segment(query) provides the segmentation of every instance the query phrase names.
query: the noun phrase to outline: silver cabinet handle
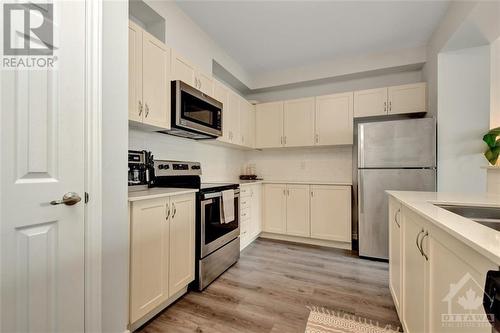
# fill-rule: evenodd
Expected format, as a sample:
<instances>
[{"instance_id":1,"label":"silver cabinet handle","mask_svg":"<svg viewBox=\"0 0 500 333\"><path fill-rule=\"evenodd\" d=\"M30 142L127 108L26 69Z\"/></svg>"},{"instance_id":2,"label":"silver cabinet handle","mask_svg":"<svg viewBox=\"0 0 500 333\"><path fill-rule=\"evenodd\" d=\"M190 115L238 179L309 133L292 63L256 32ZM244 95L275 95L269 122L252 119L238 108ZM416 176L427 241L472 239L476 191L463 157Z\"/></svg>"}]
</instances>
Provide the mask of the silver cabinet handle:
<instances>
[{"instance_id":1,"label":"silver cabinet handle","mask_svg":"<svg viewBox=\"0 0 500 333\"><path fill-rule=\"evenodd\" d=\"M423 241L429 234L427 230L421 239L420 242L420 250L422 255L426 260L427 261L429 260L428 255L424 252L423 247Z\"/></svg>"},{"instance_id":2,"label":"silver cabinet handle","mask_svg":"<svg viewBox=\"0 0 500 333\"><path fill-rule=\"evenodd\" d=\"M172 203L173 210L172 219L174 219L176 214L176 207L174 203Z\"/></svg>"},{"instance_id":3,"label":"silver cabinet handle","mask_svg":"<svg viewBox=\"0 0 500 333\"><path fill-rule=\"evenodd\" d=\"M147 103L145 103L145 117L148 117L149 113L149 107Z\"/></svg>"},{"instance_id":4,"label":"silver cabinet handle","mask_svg":"<svg viewBox=\"0 0 500 333\"><path fill-rule=\"evenodd\" d=\"M141 116L143 111L143 106L141 101L138 102L139 116Z\"/></svg>"},{"instance_id":5,"label":"silver cabinet handle","mask_svg":"<svg viewBox=\"0 0 500 333\"><path fill-rule=\"evenodd\" d=\"M387 112L387 102L384 102L384 112Z\"/></svg>"},{"instance_id":6,"label":"silver cabinet handle","mask_svg":"<svg viewBox=\"0 0 500 333\"><path fill-rule=\"evenodd\" d=\"M401 209L400 207L395 213L394 218L395 223L397 224L398 228L402 227L401 226L398 220L398 216L400 215Z\"/></svg>"},{"instance_id":7,"label":"silver cabinet handle","mask_svg":"<svg viewBox=\"0 0 500 333\"><path fill-rule=\"evenodd\" d=\"M171 211L170 210L170 206L167 202L166 207L166 218L167 222L170 216Z\"/></svg>"},{"instance_id":8,"label":"silver cabinet handle","mask_svg":"<svg viewBox=\"0 0 500 333\"><path fill-rule=\"evenodd\" d=\"M416 245L418 249L421 254L422 256L423 254L421 247L420 249L419 242L419 238L421 234L425 232L423 228L418 234L416 238Z\"/></svg>"},{"instance_id":9,"label":"silver cabinet handle","mask_svg":"<svg viewBox=\"0 0 500 333\"><path fill-rule=\"evenodd\" d=\"M310 193L311 197L314 197L314 192L312 190Z\"/></svg>"},{"instance_id":10,"label":"silver cabinet handle","mask_svg":"<svg viewBox=\"0 0 500 333\"><path fill-rule=\"evenodd\" d=\"M283 195L286 196L286 189L283 189Z\"/></svg>"},{"instance_id":11,"label":"silver cabinet handle","mask_svg":"<svg viewBox=\"0 0 500 333\"><path fill-rule=\"evenodd\" d=\"M389 111L392 111L392 101L389 101Z\"/></svg>"},{"instance_id":12,"label":"silver cabinet handle","mask_svg":"<svg viewBox=\"0 0 500 333\"><path fill-rule=\"evenodd\" d=\"M284 136L284 143L286 146L287 142L287 136Z\"/></svg>"},{"instance_id":13,"label":"silver cabinet handle","mask_svg":"<svg viewBox=\"0 0 500 333\"><path fill-rule=\"evenodd\" d=\"M50 202L50 205L57 205L64 204L68 206L71 206L76 204L81 201L81 197L76 193L74 192L69 192L65 194L64 195L62 199L63 200L54 200Z\"/></svg>"},{"instance_id":14,"label":"silver cabinet handle","mask_svg":"<svg viewBox=\"0 0 500 333\"><path fill-rule=\"evenodd\" d=\"M283 145L283 136L281 136L280 139L281 145Z\"/></svg>"},{"instance_id":15,"label":"silver cabinet handle","mask_svg":"<svg viewBox=\"0 0 500 333\"><path fill-rule=\"evenodd\" d=\"M319 134L315 134L315 143L319 143Z\"/></svg>"}]
</instances>

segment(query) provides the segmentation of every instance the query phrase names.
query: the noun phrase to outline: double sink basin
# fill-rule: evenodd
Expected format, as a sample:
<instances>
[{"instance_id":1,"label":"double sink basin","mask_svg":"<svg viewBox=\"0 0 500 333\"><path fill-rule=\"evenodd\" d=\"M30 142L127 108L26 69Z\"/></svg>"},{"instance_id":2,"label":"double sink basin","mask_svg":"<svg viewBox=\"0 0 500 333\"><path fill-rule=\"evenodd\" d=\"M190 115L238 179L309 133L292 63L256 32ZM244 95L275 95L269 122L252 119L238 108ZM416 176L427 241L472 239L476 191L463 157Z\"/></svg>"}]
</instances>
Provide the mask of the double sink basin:
<instances>
[{"instance_id":1,"label":"double sink basin","mask_svg":"<svg viewBox=\"0 0 500 333\"><path fill-rule=\"evenodd\" d=\"M435 204L435 205L448 211L466 218L470 219L475 222L481 224L497 231L500 231L500 208L493 207L465 206L458 205L440 204Z\"/></svg>"}]
</instances>

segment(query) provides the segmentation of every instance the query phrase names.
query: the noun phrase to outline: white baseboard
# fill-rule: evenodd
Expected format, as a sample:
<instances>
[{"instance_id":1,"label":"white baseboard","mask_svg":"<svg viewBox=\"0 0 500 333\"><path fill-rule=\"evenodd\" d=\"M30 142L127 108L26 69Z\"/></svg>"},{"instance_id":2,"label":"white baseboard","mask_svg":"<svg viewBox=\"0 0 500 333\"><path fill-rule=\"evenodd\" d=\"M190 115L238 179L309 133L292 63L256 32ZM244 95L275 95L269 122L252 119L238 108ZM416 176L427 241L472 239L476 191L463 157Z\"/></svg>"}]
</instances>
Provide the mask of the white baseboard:
<instances>
[{"instance_id":1,"label":"white baseboard","mask_svg":"<svg viewBox=\"0 0 500 333\"><path fill-rule=\"evenodd\" d=\"M320 246L335 248L348 250L352 250L352 246L351 242L344 242L325 240L315 239L303 237L286 235L272 233L266 232L262 232L259 236L263 238L279 240L293 242L305 244Z\"/></svg>"}]
</instances>

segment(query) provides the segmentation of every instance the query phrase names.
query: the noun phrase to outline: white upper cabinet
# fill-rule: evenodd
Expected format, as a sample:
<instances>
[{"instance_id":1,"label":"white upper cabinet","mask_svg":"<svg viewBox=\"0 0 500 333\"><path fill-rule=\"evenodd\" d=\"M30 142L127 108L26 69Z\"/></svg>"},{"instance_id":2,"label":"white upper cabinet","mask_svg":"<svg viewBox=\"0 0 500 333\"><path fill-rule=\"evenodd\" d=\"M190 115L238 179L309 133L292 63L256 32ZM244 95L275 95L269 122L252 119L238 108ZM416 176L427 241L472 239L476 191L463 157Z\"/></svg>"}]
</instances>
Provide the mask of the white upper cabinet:
<instances>
[{"instance_id":1,"label":"white upper cabinet","mask_svg":"<svg viewBox=\"0 0 500 333\"><path fill-rule=\"evenodd\" d=\"M241 145L246 147L251 148L255 147L255 108L252 104L245 100L246 99L240 98L240 123Z\"/></svg>"},{"instance_id":2,"label":"white upper cabinet","mask_svg":"<svg viewBox=\"0 0 500 333\"><path fill-rule=\"evenodd\" d=\"M170 128L170 106L170 94L171 94L169 77L171 77L170 64L170 50L161 42L147 32L143 32L143 97L144 101L143 122L147 124L161 128Z\"/></svg>"},{"instance_id":3,"label":"white upper cabinet","mask_svg":"<svg viewBox=\"0 0 500 333\"><path fill-rule=\"evenodd\" d=\"M229 133L230 141L228 142L235 144L241 144L240 125L240 96L234 92L230 90L228 94L228 110L224 110L224 112L228 112L222 117L227 116L227 121Z\"/></svg>"},{"instance_id":4,"label":"white upper cabinet","mask_svg":"<svg viewBox=\"0 0 500 333\"><path fill-rule=\"evenodd\" d=\"M314 145L314 122L315 98L305 98L303 99L289 100L284 102L284 128L283 145L286 147L293 147L310 146Z\"/></svg>"},{"instance_id":5,"label":"white upper cabinet","mask_svg":"<svg viewBox=\"0 0 500 333\"><path fill-rule=\"evenodd\" d=\"M223 103L222 122L222 136L216 139L223 142L231 142L230 137L230 126L231 118L229 114L229 91L224 84L214 79L214 98L219 102Z\"/></svg>"},{"instance_id":6,"label":"white upper cabinet","mask_svg":"<svg viewBox=\"0 0 500 333\"><path fill-rule=\"evenodd\" d=\"M388 88L388 114L402 114L413 113L426 112L426 83L418 83L414 84L402 85Z\"/></svg>"},{"instance_id":7,"label":"white upper cabinet","mask_svg":"<svg viewBox=\"0 0 500 333\"><path fill-rule=\"evenodd\" d=\"M129 22L129 120L153 130L170 129L170 81L171 77L170 50L166 45L144 30L132 22Z\"/></svg>"},{"instance_id":8,"label":"white upper cabinet","mask_svg":"<svg viewBox=\"0 0 500 333\"><path fill-rule=\"evenodd\" d=\"M256 148L268 148L281 147L283 142L283 112L284 106L283 102L273 102L269 103L258 104L256 107Z\"/></svg>"},{"instance_id":9,"label":"white upper cabinet","mask_svg":"<svg viewBox=\"0 0 500 333\"><path fill-rule=\"evenodd\" d=\"M176 51L172 50L172 80L180 80L194 87L195 87L196 69L194 65L193 65L186 59Z\"/></svg>"},{"instance_id":10,"label":"white upper cabinet","mask_svg":"<svg viewBox=\"0 0 500 333\"><path fill-rule=\"evenodd\" d=\"M315 122L315 145L347 145L353 143L353 92L321 96L316 97Z\"/></svg>"},{"instance_id":11,"label":"white upper cabinet","mask_svg":"<svg viewBox=\"0 0 500 333\"><path fill-rule=\"evenodd\" d=\"M195 80L197 85L196 87L201 91L207 95L213 97L214 91L214 81L211 76L202 72L198 70L196 73L196 77Z\"/></svg>"},{"instance_id":12,"label":"white upper cabinet","mask_svg":"<svg viewBox=\"0 0 500 333\"><path fill-rule=\"evenodd\" d=\"M426 82L411 84L358 91L354 92L354 117L367 117L391 114L400 114L419 113L426 112L427 99L426 94Z\"/></svg>"},{"instance_id":13,"label":"white upper cabinet","mask_svg":"<svg viewBox=\"0 0 500 333\"><path fill-rule=\"evenodd\" d=\"M142 122L142 103L143 99L142 92L142 34L143 30L137 25L132 22L129 22L129 94L128 103L129 113L129 120L138 122Z\"/></svg>"},{"instance_id":14,"label":"white upper cabinet","mask_svg":"<svg viewBox=\"0 0 500 333\"><path fill-rule=\"evenodd\" d=\"M354 92L354 117L367 117L383 115L387 115L387 101L388 91L386 87L382 88L365 90Z\"/></svg>"}]
</instances>

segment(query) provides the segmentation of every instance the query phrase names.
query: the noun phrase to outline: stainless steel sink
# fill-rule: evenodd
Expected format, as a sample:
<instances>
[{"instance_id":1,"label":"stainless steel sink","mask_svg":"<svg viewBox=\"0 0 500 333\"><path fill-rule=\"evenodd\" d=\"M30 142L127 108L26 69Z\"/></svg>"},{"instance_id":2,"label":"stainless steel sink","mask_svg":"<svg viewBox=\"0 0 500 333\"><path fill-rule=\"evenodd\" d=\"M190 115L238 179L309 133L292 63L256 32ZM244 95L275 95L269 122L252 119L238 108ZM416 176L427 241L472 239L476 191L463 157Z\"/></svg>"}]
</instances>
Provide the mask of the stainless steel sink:
<instances>
[{"instance_id":1,"label":"stainless steel sink","mask_svg":"<svg viewBox=\"0 0 500 333\"><path fill-rule=\"evenodd\" d=\"M500 231L500 208L488 207L482 207L466 206L454 205L436 204L436 206L447 210L453 213L472 220L478 223L486 226L495 230Z\"/></svg>"}]
</instances>

